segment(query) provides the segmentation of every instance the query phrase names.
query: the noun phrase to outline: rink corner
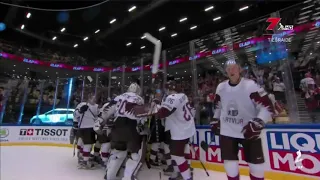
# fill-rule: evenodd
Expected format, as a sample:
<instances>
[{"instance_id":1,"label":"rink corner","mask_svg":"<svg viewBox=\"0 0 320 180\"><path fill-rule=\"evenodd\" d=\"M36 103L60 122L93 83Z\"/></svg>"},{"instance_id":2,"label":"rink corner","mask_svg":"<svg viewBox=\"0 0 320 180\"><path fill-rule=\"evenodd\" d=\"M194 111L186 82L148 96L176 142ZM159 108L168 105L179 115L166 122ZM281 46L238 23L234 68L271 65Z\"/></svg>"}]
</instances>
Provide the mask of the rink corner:
<instances>
[{"instance_id":1,"label":"rink corner","mask_svg":"<svg viewBox=\"0 0 320 180\"><path fill-rule=\"evenodd\" d=\"M283 173L277 172L273 172L267 171L269 172L265 172L265 176L266 180L320 180L315 178L309 177L299 176L292 174ZM225 172L224 168L222 164L204 163L205 167L209 170L212 171ZM240 174L245 176L249 176L249 172L248 168L242 167L240 167ZM203 169L200 162L198 161L192 161L192 167L194 168Z\"/></svg>"}]
</instances>

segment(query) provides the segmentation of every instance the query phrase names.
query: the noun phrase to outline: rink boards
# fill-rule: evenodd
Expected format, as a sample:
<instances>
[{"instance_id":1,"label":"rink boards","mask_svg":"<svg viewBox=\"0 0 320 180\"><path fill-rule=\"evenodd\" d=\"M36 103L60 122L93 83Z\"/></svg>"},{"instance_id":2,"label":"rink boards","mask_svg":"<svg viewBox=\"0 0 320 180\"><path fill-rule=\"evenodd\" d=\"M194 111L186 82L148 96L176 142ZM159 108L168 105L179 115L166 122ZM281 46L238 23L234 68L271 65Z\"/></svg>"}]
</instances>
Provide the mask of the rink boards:
<instances>
[{"instance_id":1,"label":"rink boards","mask_svg":"<svg viewBox=\"0 0 320 180\"><path fill-rule=\"evenodd\" d=\"M274 180L287 179L293 180L312 179L320 179L320 125L269 125L264 131L261 136L263 144L265 159L266 178ZM28 146L32 145L45 146L54 146L71 147L70 138L71 127L63 126L1 126L0 133L1 146L19 146L24 145ZM221 151L219 147L219 137L212 135L208 126L197 126L197 132L193 139L193 144L195 151L191 151L191 154L194 161L193 166L197 168L202 168L198 160L199 157L205 164L206 168L217 171L224 171L224 170L221 158ZM249 175L248 170L241 147L240 146L239 159L241 167L240 172L244 175ZM207 152L198 147L202 140L208 143L210 146Z\"/></svg>"}]
</instances>

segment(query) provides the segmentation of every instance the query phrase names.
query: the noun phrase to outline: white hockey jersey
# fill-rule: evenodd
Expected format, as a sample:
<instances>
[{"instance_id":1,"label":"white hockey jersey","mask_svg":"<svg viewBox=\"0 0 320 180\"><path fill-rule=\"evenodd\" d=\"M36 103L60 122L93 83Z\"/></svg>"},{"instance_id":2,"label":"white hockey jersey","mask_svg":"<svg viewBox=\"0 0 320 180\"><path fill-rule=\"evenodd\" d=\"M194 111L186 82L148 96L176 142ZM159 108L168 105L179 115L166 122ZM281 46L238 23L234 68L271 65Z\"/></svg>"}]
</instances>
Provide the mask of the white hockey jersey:
<instances>
[{"instance_id":1,"label":"white hockey jersey","mask_svg":"<svg viewBox=\"0 0 320 180\"><path fill-rule=\"evenodd\" d=\"M114 101L116 101L116 109L115 116L116 118L121 117L126 117L133 120L141 120L141 118L135 116L132 112L133 107L137 105L143 105L144 103L144 102L143 98L136 94L131 92L127 92L115 97Z\"/></svg>"},{"instance_id":2,"label":"white hockey jersey","mask_svg":"<svg viewBox=\"0 0 320 180\"><path fill-rule=\"evenodd\" d=\"M220 119L221 127L220 134L226 136L245 139L242 132L241 132L243 128L248 122L254 118L259 118L267 123L268 121L272 119L273 109L272 103L268 97L268 94L257 84L252 80L242 78L239 84L234 86L230 85L229 81L225 81L219 84L216 90L216 94L214 102L215 108L214 118Z\"/></svg>"},{"instance_id":3,"label":"white hockey jersey","mask_svg":"<svg viewBox=\"0 0 320 180\"><path fill-rule=\"evenodd\" d=\"M175 110L172 114L165 118L165 124L166 130L170 129L171 137L174 140L180 140L187 139L195 135L196 130L194 120L194 111L190 104L189 103L188 98L185 94L181 93L178 93L176 94L169 95L161 105L162 108L166 108L170 111Z\"/></svg>"},{"instance_id":4,"label":"white hockey jersey","mask_svg":"<svg viewBox=\"0 0 320 180\"><path fill-rule=\"evenodd\" d=\"M91 103L82 102L77 106L75 111L74 112L74 122L76 122L77 120L79 128L92 128L94 127L94 123L97 118L99 113L99 109L97 104L93 105L89 104ZM80 108L84 105L88 105L88 110L82 114L79 112Z\"/></svg>"}]
</instances>

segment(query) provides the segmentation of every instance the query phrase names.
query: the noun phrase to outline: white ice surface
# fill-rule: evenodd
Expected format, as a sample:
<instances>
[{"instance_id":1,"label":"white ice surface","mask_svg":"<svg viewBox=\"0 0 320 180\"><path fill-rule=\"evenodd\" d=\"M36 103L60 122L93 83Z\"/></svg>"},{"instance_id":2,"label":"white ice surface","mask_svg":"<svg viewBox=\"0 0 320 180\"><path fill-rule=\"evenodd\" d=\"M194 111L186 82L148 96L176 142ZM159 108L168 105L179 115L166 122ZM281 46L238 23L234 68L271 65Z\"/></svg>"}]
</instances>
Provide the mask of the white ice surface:
<instances>
[{"instance_id":1,"label":"white ice surface","mask_svg":"<svg viewBox=\"0 0 320 180\"><path fill-rule=\"evenodd\" d=\"M72 156L72 148L52 147L38 147L34 146L32 147L18 146L14 147L6 146L0 146L0 179L3 180L103 180L105 171L101 168L93 170L81 170L77 168L77 159ZM195 173L194 180L210 180L214 179L223 180L227 180L225 173L209 171L211 177L207 177L203 169L195 169ZM160 180L158 169L148 169L144 166L139 173L138 180ZM249 177L243 176L240 180L249 180ZM168 176L162 176L161 180L167 180Z\"/></svg>"}]
</instances>

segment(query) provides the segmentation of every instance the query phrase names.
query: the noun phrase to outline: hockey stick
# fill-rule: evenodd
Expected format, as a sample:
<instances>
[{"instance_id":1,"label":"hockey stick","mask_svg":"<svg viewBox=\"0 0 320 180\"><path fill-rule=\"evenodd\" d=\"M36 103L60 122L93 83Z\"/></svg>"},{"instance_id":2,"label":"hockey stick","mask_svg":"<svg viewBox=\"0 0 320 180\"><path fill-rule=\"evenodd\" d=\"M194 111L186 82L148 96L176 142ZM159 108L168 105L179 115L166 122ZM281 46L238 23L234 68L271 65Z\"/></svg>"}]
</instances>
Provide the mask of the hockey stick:
<instances>
[{"instance_id":1,"label":"hockey stick","mask_svg":"<svg viewBox=\"0 0 320 180\"><path fill-rule=\"evenodd\" d=\"M188 143L189 145L191 150L195 155L195 156L199 161L207 176L209 177L210 176L207 170L199 156L197 155L195 150L192 144L190 142Z\"/></svg>"},{"instance_id":2,"label":"hockey stick","mask_svg":"<svg viewBox=\"0 0 320 180\"><path fill-rule=\"evenodd\" d=\"M209 143L208 145L205 141L201 141L200 146L204 151L208 151L209 145L214 141L215 135L216 134L211 133L214 135L212 135Z\"/></svg>"},{"instance_id":3,"label":"hockey stick","mask_svg":"<svg viewBox=\"0 0 320 180\"><path fill-rule=\"evenodd\" d=\"M157 39L150 34L149 33L145 33L144 35L147 40L154 44L155 48L154 49L153 59L152 70L152 86L154 85L155 79L158 71L160 58L161 51L162 45L161 41ZM156 139L159 144L159 129L157 121L156 123L155 121L156 125ZM153 108L156 106L155 103L151 109L151 112L153 112ZM161 163L160 160L158 160L158 164L160 167ZM160 180L161 178L161 172L160 170L159 174Z\"/></svg>"}]
</instances>

